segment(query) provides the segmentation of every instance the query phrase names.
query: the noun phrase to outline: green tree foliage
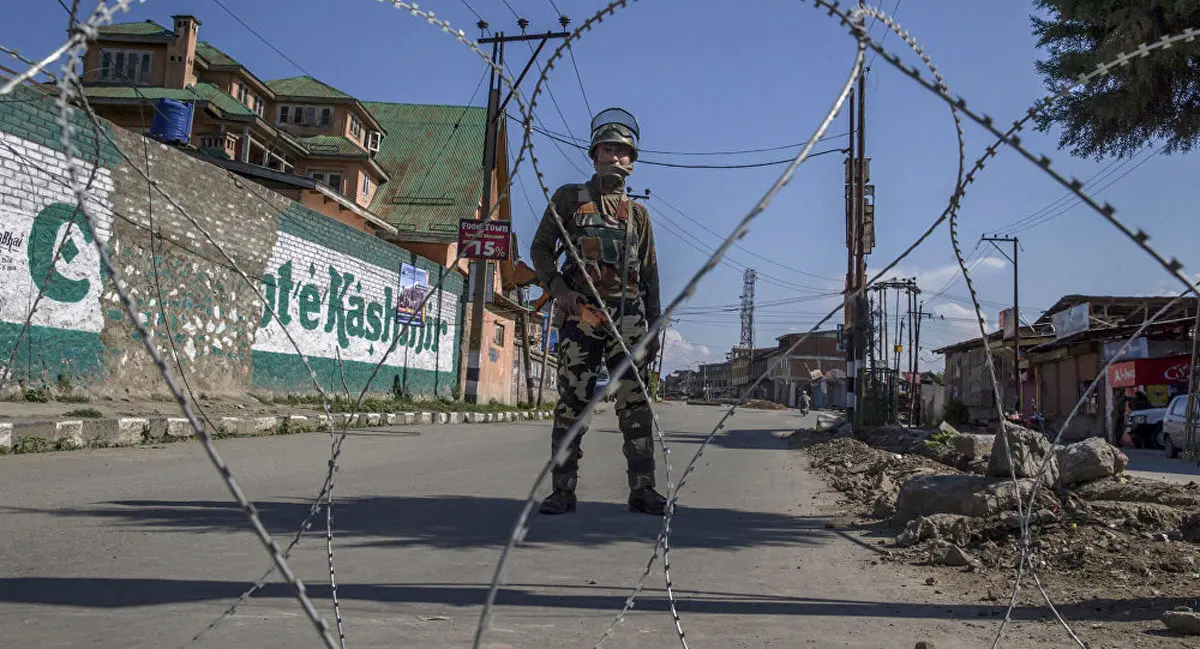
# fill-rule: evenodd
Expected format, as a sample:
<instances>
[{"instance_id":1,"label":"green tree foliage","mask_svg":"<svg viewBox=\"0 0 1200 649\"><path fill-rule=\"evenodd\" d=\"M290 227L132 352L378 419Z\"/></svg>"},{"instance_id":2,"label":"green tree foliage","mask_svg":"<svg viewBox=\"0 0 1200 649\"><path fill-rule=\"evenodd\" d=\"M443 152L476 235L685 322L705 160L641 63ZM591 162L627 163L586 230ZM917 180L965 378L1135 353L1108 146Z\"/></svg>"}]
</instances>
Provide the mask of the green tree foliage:
<instances>
[{"instance_id":1,"label":"green tree foliage","mask_svg":"<svg viewBox=\"0 0 1200 649\"><path fill-rule=\"evenodd\" d=\"M1059 145L1078 157L1130 156L1150 140L1164 140L1166 153L1191 151L1200 136L1200 41L1189 43L1180 43L1142 58L1138 58L1065 97L1057 98L1037 119L1038 130L1045 131L1056 124L1061 130ZM1141 45L1200 26L1200 0L1035 0L1035 7L1046 15L1032 16L1033 32L1049 57L1034 64L1052 90Z\"/></svg>"}]
</instances>

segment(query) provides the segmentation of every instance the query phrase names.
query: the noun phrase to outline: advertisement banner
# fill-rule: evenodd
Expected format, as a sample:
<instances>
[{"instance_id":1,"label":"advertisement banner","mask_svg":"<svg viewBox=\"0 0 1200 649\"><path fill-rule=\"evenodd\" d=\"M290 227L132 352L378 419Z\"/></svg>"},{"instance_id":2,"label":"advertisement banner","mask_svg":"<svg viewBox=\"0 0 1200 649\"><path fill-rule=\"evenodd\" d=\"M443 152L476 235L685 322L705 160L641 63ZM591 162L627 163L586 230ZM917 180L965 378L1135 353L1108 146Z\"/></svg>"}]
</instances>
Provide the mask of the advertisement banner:
<instances>
[{"instance_id":1,"label":"advertisement banner","mask_svg":"<svg viewBox=\"0 0 1200 649\"><path fill-rule=\"evenodd\" d=\"M1081 332L1087 331L1089 327L1090 304L1085 302L1051 315L1056 341Z\"/></svg>"},{"instance_id":2,"label":"advertisement banner","mask_svg":"<svg viewBox=\"0 0 1200 649\"><path fill-rule=\"evenodd\" d=\"M396 313L396 322L401 325L408 324L413 327L419 327L423 326L425 314L425 305L418 309L424 300L430 289L428 282L428 271L406 263L401 263L399 273L399 286Z\"/></svg>"}]
</instances>

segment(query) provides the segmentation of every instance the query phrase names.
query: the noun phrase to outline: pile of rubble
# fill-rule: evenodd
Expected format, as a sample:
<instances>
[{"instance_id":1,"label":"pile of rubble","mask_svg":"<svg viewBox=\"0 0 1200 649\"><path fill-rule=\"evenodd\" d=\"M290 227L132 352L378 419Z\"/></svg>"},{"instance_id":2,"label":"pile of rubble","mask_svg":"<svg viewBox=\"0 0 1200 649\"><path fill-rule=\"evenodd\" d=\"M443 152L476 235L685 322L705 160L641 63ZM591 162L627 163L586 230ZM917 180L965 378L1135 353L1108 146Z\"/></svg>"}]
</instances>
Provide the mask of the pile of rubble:
<instances>
[{"instance_id":1,"label":"pile of rubble","mask_svg":"<svg viewBox=\"0 0 1200 649\"><path fill-rule=\"evenodd\" d=\"M946 425L934 431L887 427L852 434L842 421L831 420L814 429L797 430L789 440L792 446L806 449L813 467L825 474L830 484L848 497L856 514L888 523L895 536L884 552L884 559L915 564L960 567L977 578L993 576L999 593L1017 565L1021 525L1016 496L1028 503L1036 488L1029 514L1032 559L1042 575L1053 575L1062 592L1079 599L1143 597L1192 601L1200 581L1200 484L1181 485L1125 476L1128 456L1098 437L1058 447L1040 433L1008 424L997 435L963 434ZM1163 615L1163 622L1182 632L1200 620L1200 614L1179 610Z\"/></svg>"}]
</instances>

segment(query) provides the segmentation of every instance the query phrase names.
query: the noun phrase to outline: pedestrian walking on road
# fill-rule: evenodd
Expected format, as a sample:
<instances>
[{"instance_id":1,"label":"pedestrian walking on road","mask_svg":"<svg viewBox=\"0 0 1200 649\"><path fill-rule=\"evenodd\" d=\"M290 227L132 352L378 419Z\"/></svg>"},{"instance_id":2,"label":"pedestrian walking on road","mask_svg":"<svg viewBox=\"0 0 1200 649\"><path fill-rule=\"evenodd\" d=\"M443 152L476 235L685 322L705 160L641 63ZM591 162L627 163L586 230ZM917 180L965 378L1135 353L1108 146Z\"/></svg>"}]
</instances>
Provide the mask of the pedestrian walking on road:
<instances>
[{"instance_id":1,"label":"pedestrian walking on road","mask_svg":"<svg viewBox=\"0 0 1200 649\"><path fill-rule=\"evenodd\" d=\"M610 381L617 382L616 407L626 460L630 511L662 515L667 500L655 490L655 464L650 403L640 385L648 385L648 364L658 351L658 336L649 342L641 360L621 377L612 372L626 356L601 315L601 308L609 314L630 350L647 335L648 328L660 315L659 281L655 245L648 211L625 194L626 181L638 156L639 127L635 118L623 109L609 108L594 117L589 153L596 173L585 183L563 185L555 191L531 243L530 255L540 284L548 290L558 306L558 381L560 396L555 408L551 444L552 454L581 414L595 387L598 369L603 361L610 372ZM541 504L539 512L547 515L575 511L581 439L587 428L584 422L563 463L553 468L552 492ZM568 255L560 271L557 264L558 246L563 234L554 212L582 261L582 268ZM584 275L599 289L600 301L591 295Z\"/></svg>"}]
</instances>

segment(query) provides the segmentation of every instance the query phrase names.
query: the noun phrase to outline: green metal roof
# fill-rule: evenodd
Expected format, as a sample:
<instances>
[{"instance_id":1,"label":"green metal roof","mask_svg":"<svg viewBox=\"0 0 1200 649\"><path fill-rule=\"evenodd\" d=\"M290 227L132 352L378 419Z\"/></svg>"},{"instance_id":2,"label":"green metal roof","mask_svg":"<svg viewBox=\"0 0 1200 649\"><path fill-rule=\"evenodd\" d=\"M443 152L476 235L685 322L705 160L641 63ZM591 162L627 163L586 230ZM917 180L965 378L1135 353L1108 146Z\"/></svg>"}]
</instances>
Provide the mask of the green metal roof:
<instances>
[{"instance_id":1,"label":"green metal roof","mask_svg":"<svg viewBox=\"0 0 1200 649\"><path fill-rule=\"evenodd\" d=\"M219 66L241 66L241 64L225 53L205 41L198 41L196 47L196 54L206 60L210 65Z\"/></svg>"},{"instance_id":2,"label":"green metal roof","mask_svg":"<svg viewBox=\"0 0 1200 649\"><path fill-rule=\"evenodd\" d=\"M182 101L192 101L201 100L210 102L225 114L249 117L255 116L254 112L214 85L207 83L200 83L190 88L177 89L158 87L102 86L89 86L84 88L84 94L89 98L139 99L143 98L151 100L166 98Z\"/></svg>"},{"instance_id":3,"label":"green metal roof","mask_svg":"<svg viewBox=\"0 0 1200 649\"><path fill-rule=\"evenodd\" d=\"M310 76L301 76L274 80L265 82L268 87L278 95L290 97L319 98L346 99L354 98Z\"/></svg>"},{"instance_id":4,"label":"green metal roof","mask_svg":"<svg viewBox=\"0 0 1200 649\"><path fill-rule=\"evenodd\" d=\"M164 27L150 20L139 22L117 23L109 25L100 26L97 31L102 35L122 35L137 36L174 35L173 30Z\"/></svg>"},{"instance_id":5,"label":"green metal roof","mask_svg":"<svg viewBox=\"0 0 1200 649\"><path fill-rule=\"evenodd\" d=\"M295 139L299 142L314 155L360 156L367 157L367 151L345 136L335 136L319 135L308 137L296 137Z\"/></svg>"},{"instance_id":6,"label":"green metal roof","mask_svg":"<svg viewBox=\"0 0 1200 649\"><path fill-rule=\"evenodd\" d=\"M369 209L402 231L447 235L457 235L459 218L473 218L482 192L483 177L482 158L486 113L484 108L437 105L420 105L377 102L362 102L387 132L375 157L376 162L388 173L390 180L378 190Z\"/></svg>"}]
</instances>

